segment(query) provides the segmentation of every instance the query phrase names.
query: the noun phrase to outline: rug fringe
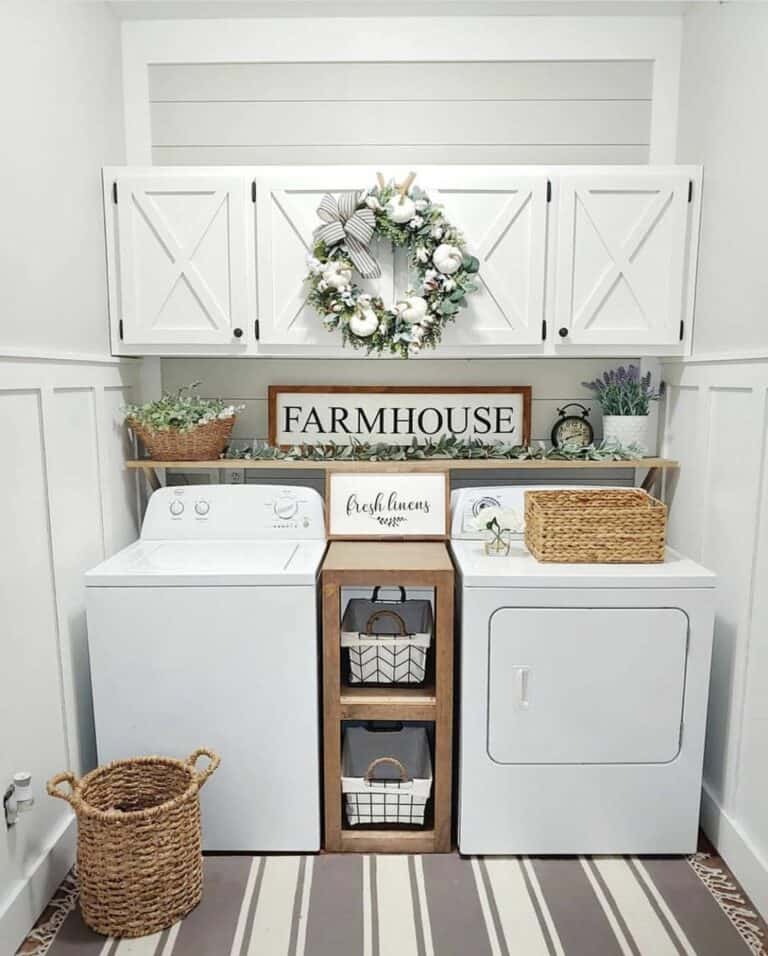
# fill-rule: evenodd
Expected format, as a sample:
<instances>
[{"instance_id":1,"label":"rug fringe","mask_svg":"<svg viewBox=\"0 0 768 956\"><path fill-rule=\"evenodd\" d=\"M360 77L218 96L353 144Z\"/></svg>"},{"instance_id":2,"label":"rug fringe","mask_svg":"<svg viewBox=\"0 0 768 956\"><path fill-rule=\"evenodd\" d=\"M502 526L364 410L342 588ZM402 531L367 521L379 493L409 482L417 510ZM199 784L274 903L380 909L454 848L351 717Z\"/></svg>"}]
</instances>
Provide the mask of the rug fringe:
<instances>
[{"instance_id":1,"label":"rug fringe","mask_svg":"<svg viewBox=\"0 0 768 956\"><path fill-rule=\"evenodd\" d=\"M52 911L45 922L38 924L29 934L23 946L27 946L31 943L37 944L31 949L25 948L21 950L24 956L43 956L47 953L66 918L76 908L78 897L78 885L74 869L67 876L46 908Z\"/></svg>"},{"instance_id":2,"label":"rug fringe","mask_svg":"<svg viewBox=\"0 0 768 956\"><path fill-rule=\"evenodd\" d=\"M724 870L712 863L713 857L710 853L698 852L687 859L694 871L738 932L754 956L765 956L764 935L760 925L760 918L757 913L747 907L745 899L731 878Z\"/></svg>"}]
</instances>

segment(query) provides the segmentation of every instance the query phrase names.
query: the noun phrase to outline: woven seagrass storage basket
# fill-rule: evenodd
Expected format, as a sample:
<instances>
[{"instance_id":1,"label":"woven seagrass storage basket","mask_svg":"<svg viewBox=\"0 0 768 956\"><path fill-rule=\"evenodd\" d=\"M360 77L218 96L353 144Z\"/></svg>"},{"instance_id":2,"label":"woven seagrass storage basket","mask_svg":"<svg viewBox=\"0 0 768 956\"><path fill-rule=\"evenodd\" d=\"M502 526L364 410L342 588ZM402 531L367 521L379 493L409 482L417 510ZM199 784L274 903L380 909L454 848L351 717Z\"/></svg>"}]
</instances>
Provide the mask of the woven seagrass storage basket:
<instances>
[{"instance_id":1,"label":"woven seagrass storage basket","mask_svg":"<svg viewBox=\"0 0 768 956\"><path fill-rule=\"evenodd\" d=\"M525 492L525 542L530 551L540 562L583 563L656 563L664 561L667 514L666 505L639 489L590 489L586 490L531 491Z\"/></svg>"},{"instance_id":2,"label":"woven seagrass storage basket","mask_svg":"<svg viewBox=\"0 0 768 956\"><path fill-rule=\"evenodd\" d=\"M112 762L78 779L70 772L61 773L47 782L48 794L70 803L78 819L77 860L81 911L84 922L100 935L119 937L139 937L163 930L191 912L202 896L202 862L199 790L221 761L213 751L201 748L184 761L152 756ZM207 756L210 762L201 772L194 769L199 756ZM69 794L58 788L64 782L70 786Z\"/></svg>"},{"instance_id":3,"label":"woven seagrass storage basket","mask_svg":"<svg viewBox=\"0 0 768 956\"><path fill-rule=\"evenodd\" d=\"M128 419L127 424L140 439L148 452L151 459L161 461L206 461L218 459L228 442L235 420L235 415L225 419L217 419L188 430L171 429L157 430L148 429L133 419Z\"/></svg>"}]
</instances>

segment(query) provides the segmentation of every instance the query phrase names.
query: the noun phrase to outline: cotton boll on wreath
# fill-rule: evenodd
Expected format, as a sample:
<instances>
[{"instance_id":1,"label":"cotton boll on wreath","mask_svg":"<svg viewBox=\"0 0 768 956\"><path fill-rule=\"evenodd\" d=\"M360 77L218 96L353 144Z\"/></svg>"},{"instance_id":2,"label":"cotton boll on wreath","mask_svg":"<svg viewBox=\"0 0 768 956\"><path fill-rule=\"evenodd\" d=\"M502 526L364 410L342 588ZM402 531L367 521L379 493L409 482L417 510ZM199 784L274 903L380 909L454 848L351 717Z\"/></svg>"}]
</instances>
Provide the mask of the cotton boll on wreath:
<instances>
[{"instance_id":1,"label":"cotton boll on wreath","mask_svg":"<svg viewBox=\"0 0 768 956\"><path fill-rule=\"evenodd\" d=\"M433 262L436 268L443 274L452 274L458 271L462 264L463 256L461 251L458 247L444 243L437 247L433 255Z\"/></svg>"},{"instance_id":2,"label":"cotton boll on wreath","mask_svg":"<svg viewBox=\"0 0 768 956\"><path fill-rule=\"evenodd\" d=\"M359 309L349 320L349 328L352 333L360 338L365 338L369 337L375 333L379 324L379 320L375 312L372 308L368 307Z\"/></svg>"},{"instance_id":3,"label":"cotton boll on wreath","mask_svg":"<svg viewBox=\"0 0 768 956\"><path fill-rule=\"evenodd\" d=\"M402 224L410 221L416 213L416 206L414 201L408 197L395 196L388 203L386 209L388 217L396 224Z\"/></svg>"}]
</instances>

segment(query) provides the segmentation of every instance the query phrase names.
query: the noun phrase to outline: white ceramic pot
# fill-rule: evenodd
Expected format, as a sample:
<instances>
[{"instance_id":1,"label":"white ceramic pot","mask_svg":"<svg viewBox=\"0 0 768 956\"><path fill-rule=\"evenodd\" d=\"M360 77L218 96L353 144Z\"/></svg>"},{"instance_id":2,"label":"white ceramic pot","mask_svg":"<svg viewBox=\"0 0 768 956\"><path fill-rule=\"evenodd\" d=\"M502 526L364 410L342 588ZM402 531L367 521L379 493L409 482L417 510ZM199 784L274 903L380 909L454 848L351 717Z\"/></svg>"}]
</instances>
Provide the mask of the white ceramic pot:
<instances>
[{"instance_id":1,"label":"white ceramic pot","mask_svg":"<svg viewBox=\"0 0 768 956\"><path fill-rule=\"evenodd\" d=\"M649 415L640 415L618 416L608 415L603 417L603 437L605 442L617 443L623 446L636 445L642 449L644 454L647 450L647 431Z\"/></svg>"}]
</instances>

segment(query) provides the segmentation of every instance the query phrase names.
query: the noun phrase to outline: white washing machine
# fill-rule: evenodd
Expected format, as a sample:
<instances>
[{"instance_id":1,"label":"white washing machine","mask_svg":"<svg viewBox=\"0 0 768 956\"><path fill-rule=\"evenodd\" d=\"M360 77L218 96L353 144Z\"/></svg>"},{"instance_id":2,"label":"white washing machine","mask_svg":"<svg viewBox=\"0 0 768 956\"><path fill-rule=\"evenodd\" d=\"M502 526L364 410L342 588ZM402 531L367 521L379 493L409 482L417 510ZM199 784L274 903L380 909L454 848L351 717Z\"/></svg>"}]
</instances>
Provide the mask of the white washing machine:
<instances>
[{"instance_id":1,"label":"white washing machine","mask_svg":"<svg viewBox=\"0 0 768 956\"><path fill-rule=\"evenodd\" d=\"M219 851L318 851L320 844L319 712L318 670L319 662L317 579L326 546L322 498L311 489L267 485L164 487L151 496L139 540L86 574L88 630L99 763L142 754L185 756L201 745L219 752L222 764L202 792L204 849Z\"/></svg>"},{"instance_id":2,"label":"white washing machine","mask_svg":"<svg viewBox=\"0 0 768 956\"><path fill-rule=\"evenodd\" d=\"M471 529L468 519L483 506L496 503L523 512L523 486L464 489L453 494L452 548L457 570L460 659L459 850L468 854L684 854L696 850L713 622L714 574L670 550L663 564L607 565L538 563L518 538L507 557L485 556L479 533Z\"/></svg>"}]
</instances>

